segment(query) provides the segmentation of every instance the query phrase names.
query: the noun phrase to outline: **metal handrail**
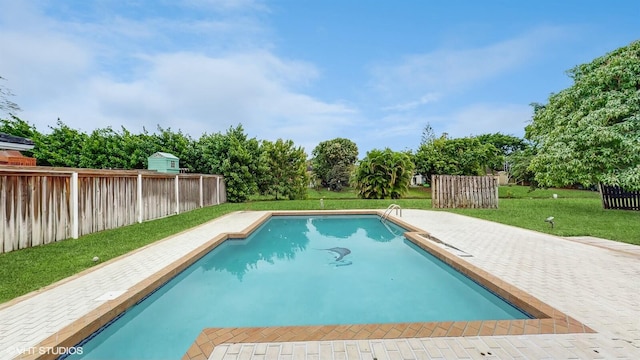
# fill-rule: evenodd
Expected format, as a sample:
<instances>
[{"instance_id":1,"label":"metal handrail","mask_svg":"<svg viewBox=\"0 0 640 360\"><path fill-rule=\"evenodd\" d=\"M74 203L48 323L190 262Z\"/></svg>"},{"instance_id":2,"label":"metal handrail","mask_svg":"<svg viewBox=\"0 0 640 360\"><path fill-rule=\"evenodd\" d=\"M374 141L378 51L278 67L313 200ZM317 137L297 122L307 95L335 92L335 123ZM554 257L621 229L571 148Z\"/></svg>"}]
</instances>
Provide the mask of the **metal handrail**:
<instances>
[{"instance_id":1,"label":"metal handrail","mask_svg":"<svg viewBox=\"0 0 640 360\"><path fill-rule=\"evenodd\" d=\"M384 222L390 215L393 210L396 210L396 216L397 216L399 212L400 217L402 217L402 209L399 205L395 204L390 204L383 214L381 218L381 222Z\"/></svg>"}]
</instances>

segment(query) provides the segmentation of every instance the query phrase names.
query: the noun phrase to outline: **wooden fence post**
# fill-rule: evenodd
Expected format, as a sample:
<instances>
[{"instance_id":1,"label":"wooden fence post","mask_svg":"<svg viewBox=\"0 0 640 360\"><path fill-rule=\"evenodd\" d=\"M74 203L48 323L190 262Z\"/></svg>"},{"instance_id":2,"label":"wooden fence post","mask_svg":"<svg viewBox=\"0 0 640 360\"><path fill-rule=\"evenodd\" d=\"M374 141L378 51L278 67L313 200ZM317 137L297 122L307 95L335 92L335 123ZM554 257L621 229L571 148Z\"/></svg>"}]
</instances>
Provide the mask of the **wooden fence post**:
<instances>
[{"instance_id":1,"label":"wooden fence post","mask_svg":"<svg viewBox=\"0 0 640 360\"><path fill-rule=\"evenodd\" d=\"M180 205L179 196L179 175L176 175L175 178L175 190L176 204L176 208L175 213L178 214L180 213L179 209Z\"/></svg>"},{"instance_id":2,"label":"wooden fence post","mask_svg":"<svg viewBox=\"0 0 640 360\"><path fill-rule=\"evenodd\" d=\"M70 181L71 199L70 197L71 217L71 234L73 239L77 239L79 236L79 205L78 182L78 172L72 172Z\"/></svg>"},{"instance_id":3,"label":"wooden fence post","mask_svg":"<svg viewBox=\"0 0 640 360\"><path fill-rule=\"evenodd\" d=\"M203 186L203 177L202 174L199 178L199 200L200 208L204 207L203 202L204 191Z\"/></svg>"},{"instance_id":4,"label":"wooden fence post","mask_svg":"<svg viewBox=\"0 0 640 360\"><path fill-rule=\"evenodd\" d=\"M436 180L434 175L431 175L431 182L432 202L432 208L438 208L438 202L437 187L435 186L435 182Z\"/></svg>"},{"instance_id":5,"label":"wooden fence post","mask_svg":"<svg viewBox=\"0 0 640 360\"><path fill-rule=\"evenodd\" d=\"M138 224L143 222L143 202L142 181L142 174L138 174L137 177L137 203L138 207L137 220Z\"/></svg>"},{"instance_id":6,"label":"wooden fence post","mask_svg":"<svg viewBox=\"0 0 640 360\"><path fill-rule=\"evenodd\" d=\"M219 205L220 203L220 177L218 176L216 176L216 205Z\"/></svg>"}]
</instances>

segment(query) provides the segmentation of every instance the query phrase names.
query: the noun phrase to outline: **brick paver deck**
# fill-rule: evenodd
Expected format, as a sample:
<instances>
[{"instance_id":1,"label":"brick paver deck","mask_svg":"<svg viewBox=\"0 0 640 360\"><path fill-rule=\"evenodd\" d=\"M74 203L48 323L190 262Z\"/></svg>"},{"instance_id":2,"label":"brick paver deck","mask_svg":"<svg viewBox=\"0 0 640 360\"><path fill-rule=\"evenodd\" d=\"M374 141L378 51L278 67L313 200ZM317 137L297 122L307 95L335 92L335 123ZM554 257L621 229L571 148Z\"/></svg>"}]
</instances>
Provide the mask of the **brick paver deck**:
<instances>
[{"instance_id":1,"label":"brick paver deck","mask_svg":"<svg viewBox=\"0 0 640 360\"><path fill-rule=\"evenodd\" d=\"M330 341L231 343L217 344L208 359L416 359L420 358L447 359L592 359L640 359L640 253L637 246L617 243L599 239L566 239L445 212L404 209L402 220L472 255L464 260L518 287L593 329L597 333L422 338L364 339ZM109 300L95 300L109 292L126 291L177 259L193 251L218 234L224 232L239 232L263 216L265 212L244 212L232 214L150 246L133 254L102 265L51 288L0 306L0 358L10 358L19 350L35 346L78 319L82 318Z\"/></svg>"}]
</instances>

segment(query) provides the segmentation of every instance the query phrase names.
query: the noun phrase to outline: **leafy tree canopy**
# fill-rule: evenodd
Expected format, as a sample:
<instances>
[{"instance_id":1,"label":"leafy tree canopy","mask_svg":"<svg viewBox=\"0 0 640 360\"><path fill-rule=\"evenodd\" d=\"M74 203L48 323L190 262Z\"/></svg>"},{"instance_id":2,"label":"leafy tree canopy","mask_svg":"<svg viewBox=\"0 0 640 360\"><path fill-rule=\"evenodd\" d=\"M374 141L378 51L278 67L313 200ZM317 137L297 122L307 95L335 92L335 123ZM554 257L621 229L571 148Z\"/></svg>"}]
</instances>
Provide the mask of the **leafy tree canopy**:
<instances>
[{"instance_id":1,"label":"leafy tree canopy","mask_svg":"<svg viewBox=\"0 0 640 360\"><path fill-rule=\"evenodd\" d=\"M8 119L0 119L0 132L33 140L42 134L40 134L35 127L35 126L25 121L14 115L10 115Z\"/></svg>"},{"instance_id":2,"label":"leafy tree canopy","mask_svg":"<svg viewBox=\"0 0 640 360\"><path fill-rule=\"evenodd\" d=\"M499 133L487 134L482 134L475 137L483 144L491 144L502 152L502 154L506 156L510 154L515 151L524 150L527 146L526 140L511 135L507 135L497 132Z\"/></svg>"},{"instance_id":3,"label":"leafy tree canopy","mask_svg":"<svg viewBox=\"0 0 640 360\"><path fill-rule=\"evenodd\" d=\"M0 132L29 139L33 141L35 145L34 149L27 151L23 151L22 153L30 157L39 158L38 154L40 147L39 145L43 139L43 135L36 130L35 126L25 121L14 115L9 115L9 119L0 119Z\"/></svg>"},{"instance_id":4,"label":"leafy tree canopy","mask_svg":"<svg viewBox=\"0 0 640 360\"><path fill-rule=\"evenodd\" d=\"M536 147L528 147L522 150L517 150L509 154L506 161L510 164L509 174L511 178L515 179L516 182L525 182L530 184L532 189L535 189L538 185L535 179L535 174L530 169L531 160L532 160L536 153Z\"/></svg>"},{"instance_id":5,"label":"leafy tree canopy","mask_svg":"<svg viewBox=\"0 0 640 360\"><path fill-rule=\"evenodd\" d=\"M355 172L354 177L355 188L361 198L369 199L400 198L407 193L410 182L413 175L414 165L409 154L402 152L395 152L387 148L384 150L375 149L368 152L366 156L360 163Z\"/></svg>"},{"instance_id":6,"label":"leafy tree canopy","mask_svg":"<svg viewBox=\"0 0 640 360\"><path fill-rule=\"evenodd\" d=\"M357 146L353 141L343 138L336 138L331 140L320 142L312 152L313 159L312 161L314 174L321 180L323 187L328 187L339 191L342 187L349 185L350 174L358 156L358 150Z\"/></svg>"},{"instance_id":7,"label":"leafy tree canopy","mask_svg":"<svg viewBox=\"0 0 640 360\"><path fill-rule=\"evenodd\" d=\"M242 202L247 200L250 195L255 194L258 190L258 180L260 156L259 142L254 138L248 139L241 124L234 128L229 128L225 134L218 133L210 135L203 135L199 141L206 172L224 175L227 189L227 199L231 202Z\"/></svg>"},{"instance_id":8,"label":"leafy tree canopy","mask_svg":"<svg viewBox=\"0 0 640 360\"><path fill-rule=\"evenodd\" d=\"M292 140L283 141L281 138L275 142L263 141L261 145L261 157L260 162L268 168L265 178L267 186L266 193L275 195L276 201L281 196L290 199L304 199L309 181L306 170L306 155L304 151L301 147L295 147Z\"/></svg>"},{"instance_id":9,"label":"leafy tree canopy","mask_svg":"<svg viewBox=\"0 0 640 360\"><path fill-rule=\"evenodd\" d=\"M530 169L541 186L564 186L578 183L589 187L601 182L621 186L630 190L640 190L640 40L616 50L587 64L579 65L567 72L574 82L572 86L556 94L551 95L547 104L536 106L532 123L526 127L526 137L538 145L537 153L531 161Z\"/></svg>"},{"instance_id":10,"label":"leafy tree canopy","mask_svg":"<svg viewBox=\"0 0 640 360\"><path fill-rule=\"evenodd\" d=\"M152 135L152 142L155 144L157 151L167 152L172 154L180 159L180 166L187 169L190 172L203 172L203 165L201 162L202 157L201 148L197 146L196 141L186 134L179 130L177 132L173 131L169 128L165 129L157 125L157 132Z\"/></svg>"},{"instance_id":11,"label":"leafy tree canopy","mask_svg":"<svg viewBox=\"0 0 640 360\"><path fill-rule=\"evenodd\" d=\"M58 119L55 127L50 127L51 132L49 134L42 136L41 141L36 143L37 152L33 152L39 165L66 167L82 167L82 162L83 150L88 138L87 134L78 130L71 128L59 119Z\"/></svg>"},{"instance_id":12,"label":"leafy tree canopy","mask_svg":"<svg viewBox=\"0 0 640 360\"><path fill-rule=\"evenodd\" d=\"M304 197L308 183L308 177L306 173L306 155L301 148L296 148L291 140L286 141L266 142L261 146L259 141L246 135L241 125L229 128L226 133L204 134L196 141L182 132L158 127L156 133L150 134L145 130L139 134L133 134L123 127L119 132L110 127L94 130L90 134L71 128L59 119L54 127L50 127L50 134L39 133L34 126L11 114L8 119L0 119L0 132L32 139L36 147L28 154L37 159L37 165L86 168L143 169L147 167L147 160L150 155L159 151L172 153L180 159L181 167L186 168L191 172L221 174L226 177L227 199L232 202L241 202L257 192L296 199Z\"/></svg>"},{"instance_id":13,"label":"leafy tree canopy","mask_svg":"<svg viewBox=\"0 0 640 360\"><path fill-rule=\"evenodd\" d=\"M503 162L503 157L500 151L496 147L489 143L483 144L475 137L450 139L445 136L443 136L429 143L421 145L414 156L414 160L416 165L416 172L422 174L429 181L432 175L485 175L487 167L493 169L500 167Z\"/></svg>"}]
</instances>

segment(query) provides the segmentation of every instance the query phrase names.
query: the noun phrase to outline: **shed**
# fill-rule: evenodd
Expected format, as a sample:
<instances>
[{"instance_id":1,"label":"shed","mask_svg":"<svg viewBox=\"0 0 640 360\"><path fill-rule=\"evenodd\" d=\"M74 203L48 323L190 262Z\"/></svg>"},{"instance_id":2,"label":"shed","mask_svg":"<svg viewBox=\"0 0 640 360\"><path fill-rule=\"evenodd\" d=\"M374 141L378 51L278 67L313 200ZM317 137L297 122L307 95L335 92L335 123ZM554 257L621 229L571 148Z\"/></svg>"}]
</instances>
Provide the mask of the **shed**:
<instances>
[{"instance_id":1,"label":"shed","mask_svg":"<svg viewBox=\"0 0 640 360\"><path fill-rule=\"evenodd\" d=\"M148 170L154 170L159 172L177 174L180 172L179 163L179 158L169 153L157 152L148 157Z\"/></svg>"}]
</instances>

